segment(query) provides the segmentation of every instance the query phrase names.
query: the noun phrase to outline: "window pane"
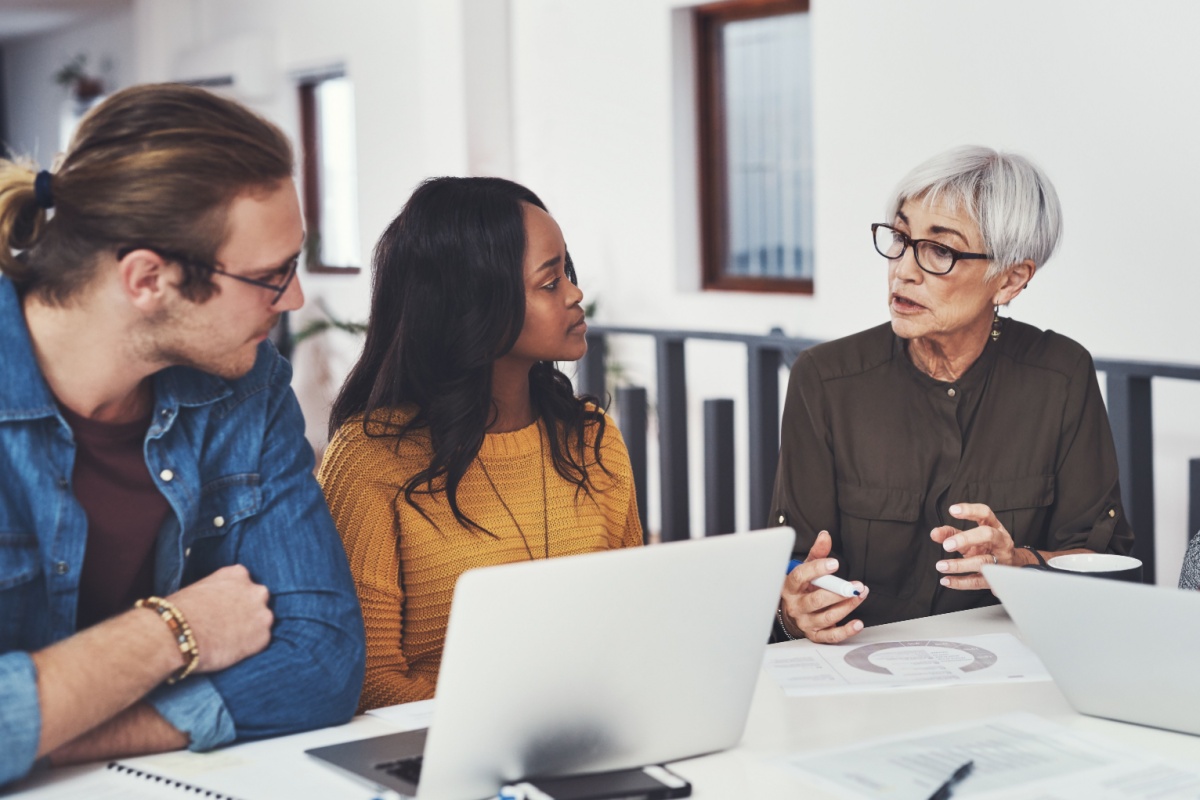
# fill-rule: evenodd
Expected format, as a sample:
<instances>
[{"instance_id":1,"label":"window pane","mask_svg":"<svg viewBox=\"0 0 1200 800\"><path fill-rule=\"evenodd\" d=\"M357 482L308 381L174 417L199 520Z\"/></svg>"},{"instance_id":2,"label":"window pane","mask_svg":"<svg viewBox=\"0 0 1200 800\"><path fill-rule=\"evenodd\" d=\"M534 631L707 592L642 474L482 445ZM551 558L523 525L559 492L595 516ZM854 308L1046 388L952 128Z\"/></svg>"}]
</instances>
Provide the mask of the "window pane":
<instances>
[{"instance_id":1,"label":"window pane","mask_svg":"<svg viewBox=\"0 0 1200 800\"><path fill-rule=\"evenodd\" d=\"M320 207L320 256L323 265L344 267L361 265L358 224L354 98L352 82L344 76L321 81L314 89L318 131Z\"/></svg>"},{"instance_id":2,"label":"window pane","mask_svg":"<svg viewBox=\"0 0 1200 800\"><path fill-rule=\"evenodd\" d=\"M798 13L725 23L722 29L727 163L729 252L725 255L725 272L730 275L811 280L813 273L813 183L811 133L810 27L808 14Z\"/></svg>"}]
</instances>

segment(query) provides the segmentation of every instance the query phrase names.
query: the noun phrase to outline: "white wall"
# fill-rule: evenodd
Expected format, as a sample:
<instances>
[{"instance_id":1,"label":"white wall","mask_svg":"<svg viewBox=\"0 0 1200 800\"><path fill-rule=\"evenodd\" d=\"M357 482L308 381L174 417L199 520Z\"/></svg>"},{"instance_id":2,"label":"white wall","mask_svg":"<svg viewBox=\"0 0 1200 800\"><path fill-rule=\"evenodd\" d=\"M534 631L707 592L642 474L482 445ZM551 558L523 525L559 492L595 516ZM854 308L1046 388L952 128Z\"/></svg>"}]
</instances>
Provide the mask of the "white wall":
<instances>
[{"instance_id":1,"label":"white wall","mask_svg":"<svg viewBox=\"0 0 1200 800\"><path fill-rule=\"evenodd\" d=\"M128 85L135 80L136 64L131 54L134 49L134 30L132 13L125 9L33 39L4 44L4 90L7 107L7 144L15 154L32 157L43 167L51 167L59 147L59 124L64 104L68 102L68 90L54 83L53 75L80 54L87 55L87 71L104 76L106 91ZM112 68L101 74L100 67L107 63Z\"/></svg>"}]
</instances>

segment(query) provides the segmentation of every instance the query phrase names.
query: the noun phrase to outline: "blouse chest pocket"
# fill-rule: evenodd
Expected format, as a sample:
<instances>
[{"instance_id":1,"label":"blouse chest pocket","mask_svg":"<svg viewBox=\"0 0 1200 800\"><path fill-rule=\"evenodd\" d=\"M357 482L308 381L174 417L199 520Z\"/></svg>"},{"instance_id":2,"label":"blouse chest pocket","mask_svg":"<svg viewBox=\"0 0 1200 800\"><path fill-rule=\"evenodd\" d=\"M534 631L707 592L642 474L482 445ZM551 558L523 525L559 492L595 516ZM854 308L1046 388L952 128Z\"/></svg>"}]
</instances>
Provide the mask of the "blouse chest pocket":
<instances>
[{"instance_id":1,"label":"blouse chest pocket","mask_svg":"<svg viewBox=\"0 0 1200 800\"><path fill-rule=\"evenodd\" d=\"M918 582L910 579L915 569L919 569L927 549L915 538L921 513L923 494L909 490L872 487L838 482L838 502L840 513L841 535L849 579L860 579L874 591L896 597L907 597L915 591Z\"/></svg>"},{"instance_id":2,"label":"blouse chest pocket","mask_svg":"<svg viewBox=\"0 0 1200 800\"><path fill-rule=\"evenodd\" d=\"M1044 546L1043 537L1047 514L1055 500L1055 481L1053 475L1036 475L1002 481L970 484L966 488L971 501L988 505L1008 532L1017 546L1025 545Z\"/></svg>"}]
</instances>

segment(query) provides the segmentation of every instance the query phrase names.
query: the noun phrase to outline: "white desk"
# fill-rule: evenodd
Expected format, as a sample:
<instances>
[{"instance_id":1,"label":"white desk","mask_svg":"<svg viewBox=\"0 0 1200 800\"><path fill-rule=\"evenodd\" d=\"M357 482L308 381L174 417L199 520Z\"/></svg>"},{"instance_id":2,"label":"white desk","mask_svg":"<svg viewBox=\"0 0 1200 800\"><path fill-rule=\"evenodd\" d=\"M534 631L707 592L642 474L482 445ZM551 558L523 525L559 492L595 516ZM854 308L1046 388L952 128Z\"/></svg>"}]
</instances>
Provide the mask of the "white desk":
<instances>
[{"instance_id":1,"label":"white desk","mask_svg":"<svg viewBox=\"0 0 1200 800\"><path fill-rule=\"evenodd\" d=\"M697 800L773 800L777 798L824 798L833 796L806 784L795 773L765 762L774 756L835 746L936 725L969 721L1016 711L1031 711L1059 723L1173 760L1200 764L1200 738L1077 715L1051 682L956 686L887 693L871 692L815 697L790 698L763 672L757 686L743 743L728 752L677 762L671 768L692 782ZM241 745L208 754L176 753L153 757L171 765L175 773L187 768L191 782L206 786L218 778L220 770L206 774L208 765L234 764L215 788L248 800L327 798L371 798L372 793L303 756L304 748L393 732L390 725L362 716L346 726L266 742ZM1000 606L869 628L850 641L856 644L903 639L937 638L1016 631ZM63 790L98 767L83 767L42 776L34 786ZM799 644L780 644L773 647L793 647Z\"/></svg>"},{"instance_id":2,"label":"white desk","mask_svg":"<svg viewBox=\"0 0 1200 800\"><path fill-rule=\"evenodd\" d=\"M671 768L694 784L693 797L703 800L726 798L816 798L834 797L804 783L791 772L763 763L763 757L827 748L931 726L982 719L1016 711L1030 711L1071 728L1090 732L1170 760L1200 764L1200 737L1083 716L1073 711L1053 682L949 686L891 693L870 692L814 697L788 697L768 676L761 673L742 745L730 752L674 763ZM856 644L898 640L963 636L992 633L1018 633L1000 605L986 608L869 628L849 641ZM772 647L795 647L800 643L786 643Z\"/></svg>"}]
</instances>

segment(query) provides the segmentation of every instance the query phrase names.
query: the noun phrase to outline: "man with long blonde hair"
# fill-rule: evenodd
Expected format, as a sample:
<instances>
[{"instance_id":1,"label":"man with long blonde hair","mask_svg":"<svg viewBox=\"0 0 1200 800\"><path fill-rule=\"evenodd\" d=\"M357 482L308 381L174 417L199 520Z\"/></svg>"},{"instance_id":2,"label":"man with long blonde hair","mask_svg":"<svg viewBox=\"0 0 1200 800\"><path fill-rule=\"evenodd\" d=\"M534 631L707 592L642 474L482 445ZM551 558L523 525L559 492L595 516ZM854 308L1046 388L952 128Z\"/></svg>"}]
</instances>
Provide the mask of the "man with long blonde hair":
<instances>
[{"instance_id":1,"label":"man with long blonde hair","mask_svg":"<svg viewBox=\"0 0 1200 800\"><path fill-rule=\"evenodd\" d=\"M266 338L282 313L304 302L295 272L304 236L289 143L276 127L230 100L184 86L150 85L120 91L88 114L56 172L0 162L0 350L5 354L0 392L0 708L0 785L19 779L40 759L58 764L186 747L197 749L342 722L352 714L361 688L364 654L362 621L345 557L317 484L288 365Z\"/></svg>"}]
</instances>

